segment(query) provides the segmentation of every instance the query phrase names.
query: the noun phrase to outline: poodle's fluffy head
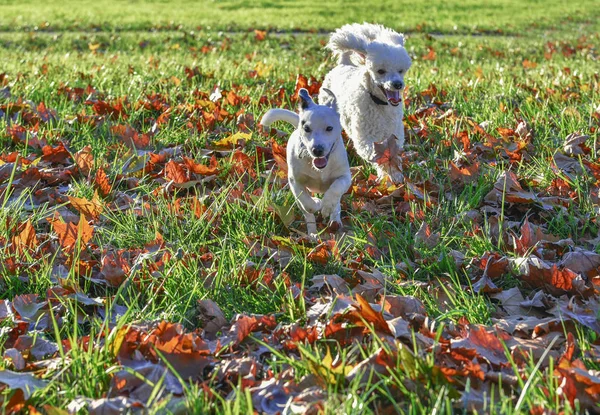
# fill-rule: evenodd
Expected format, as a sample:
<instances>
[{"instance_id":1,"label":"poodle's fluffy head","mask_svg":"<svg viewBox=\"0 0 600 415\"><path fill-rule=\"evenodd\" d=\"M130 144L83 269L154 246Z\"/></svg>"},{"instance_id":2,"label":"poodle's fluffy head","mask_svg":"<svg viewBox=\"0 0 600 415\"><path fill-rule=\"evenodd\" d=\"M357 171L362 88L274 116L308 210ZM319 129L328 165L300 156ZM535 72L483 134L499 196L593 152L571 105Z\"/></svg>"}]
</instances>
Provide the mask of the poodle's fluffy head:
<instances>
[{"instance_id":1,"label":"poodle's fluffy head","mask_svg":"<svg viewBox=\"0 0 600 415\"><path fill-rule=\"evenodd\" d=\"M316 104L309 95L307 90L303 88L299 92L299 123L298 127L301 141L306 153L310 156L314 169L321 170L326 167L332 151L341 134L342 129L339 115L337 112L336 98L332 92L326 88L322 88L327 98L323 105Z\"/></svg>"},{"instance_id":2,"label":"poodle's fluffy head","mask_svg":"<svg viewBox=\"0 0 600 415\"><path fill-rule=\"evenodd\" d=\"M400 104L401 100L401 92L405 86L404 77L411 65L411 59L403 46L398 44L383 43L375 41L368 44L363 55L364 64L372 83L370 87L371 93L377 96L383 96L386 101L391 105L396 106Z\"/></svg>"}]
</instances>

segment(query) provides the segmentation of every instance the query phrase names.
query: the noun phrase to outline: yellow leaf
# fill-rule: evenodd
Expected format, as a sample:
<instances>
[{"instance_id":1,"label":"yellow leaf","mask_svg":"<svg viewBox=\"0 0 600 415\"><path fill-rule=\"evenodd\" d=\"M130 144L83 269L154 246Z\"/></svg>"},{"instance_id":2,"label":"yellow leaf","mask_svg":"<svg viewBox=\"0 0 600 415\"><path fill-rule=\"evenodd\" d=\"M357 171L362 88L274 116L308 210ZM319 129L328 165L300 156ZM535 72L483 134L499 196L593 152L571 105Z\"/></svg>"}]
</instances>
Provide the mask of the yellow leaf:
<instances>
[{"instance_id":1,"label":"yellow leaf","mask_svg":"<svg viewBox=\"0 0 600 415\"><path fill-rule=\"evenodd\" d=\"M345 377L347 375L351 372L354 366L345 364L346 363L342 362L334 366L334 362L329 348L327 348L327 353L321 360L320 364L310 362L310 369L312 373L324 379L326 383L330 383L334 384L337 383L337 375L341 375Z\"/></svg>"},{"instance_id":2,"label":"yellow leaf","mask_svg":"<svg viewBox=\"0 0 600 415\"><path fill-rule=\"evenodd\" d=\"M101 45L100 43L94 43L96 44L90 43L88 44L89 50L93 52L97 50Z\"/></svg>"},{"instance_id":3,"label":"yellow leaf","mask_svg":"<svg viewBox=\"0 0 600 415\"><path fill-rule=\"evenodd\" d=\"M228 137L222 139L213 143L215 147L223 147L232 148L236 145L239 140L249 141L251 137L251 133L238 132Z\"/></svg>"}]
</instances>

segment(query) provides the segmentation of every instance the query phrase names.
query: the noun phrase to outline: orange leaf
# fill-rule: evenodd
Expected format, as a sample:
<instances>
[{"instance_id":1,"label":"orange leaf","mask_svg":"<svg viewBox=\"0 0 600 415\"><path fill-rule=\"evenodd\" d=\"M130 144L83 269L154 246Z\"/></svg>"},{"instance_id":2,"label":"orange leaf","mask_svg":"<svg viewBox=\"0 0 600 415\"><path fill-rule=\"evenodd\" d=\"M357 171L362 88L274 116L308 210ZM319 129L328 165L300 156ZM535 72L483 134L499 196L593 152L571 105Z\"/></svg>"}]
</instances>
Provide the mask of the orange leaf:
<instances>
[{"instance_id":1,"label":"orange leaf","mask_svg":"<svg viewBox=\"0 0 600 415\"><path fill-rule=\"evenodd\" d=\"M112 189L108 177L105 172L102 168L97 170L96 175L94 181L95 187L99 190L100 194L104 197L108 196L111 192Z\"/></svg>"},{"instance_id":2,"label":"orange leaf","mask_svg":"<svg viewBox=\"0 0 600 415\"><path fill-rule=\"evenodd\" d=\"M435 50L431 47L428 47L428 53L422 56L421 59L423 60L427 60L432 61L436 59L436 54Z\"/></svg>"},{"instance_id":3,"label":"orange leaf","mask_svg":"<svg viewBox=\"0 0 600 415\"><path fill-rule=\"evenodd\" d=\"M361 295L357 293L356 295L356 299L358 303L358 315L363 318L367 322L373 324L374 328L377 330L388 334L392 334L391 330L383 317L382 313L375 311L365 299ZM355 323L360 324L358 321Z\"/></svg>"},{"instance_id":4,"label":"orange leaf","mask_svg":"<svg viewBox=\"0 0 600 415\"><path fill-rule=\"evenodd\" d=\"M56 147L52 147L47 145L42 148L43 155L41 160L47 161L51 163L55 163L62 164L72 156L61 141Z\"/></svg>"},{"instance_id":5,"label":"orange leaf","mask_svg":"<svg viewBox=\"0 0 600 415\"><path fill-rule=\"evenodd\" d=\"M190 180L185 170L182 165L178 163L171 159L166 165L164 170L165 174L165 178L177 184L185 183Z\"/></svg>"},{"instance_id":6,"label":"orange leaf","mask_svg":"<svg viewBox=\"0 0 600 415\"><path fill-rule=\"evenodd\" d=\"M326 265L331 255L327 244L324 243L314 248L307 256L307 260L311 262L317 263L322 265Z\"/></svg>"},{"instance_id":7,"label":"orange leaf","mask_svg":"<svg viewBox=\"0 0 600 415\"><path fill-rule=\"evenodd\" d=\"M273 141L272 146L273 157L279 169L287 174L288 170L286 148L282 146L280 146L277 142Z\"/></svg>"},{"instance_id":8,"label":"orange leaf","mask_svg":"<svg viewBox=\"0 0 600 415\"><path fill-rule=\"evenodd\" d=\"M265 31L258 30L254 30L255 35L255 39L258 41L264 41L266 38L267 32Z\"/></svg>"},{"instance_id":9,"label":"orange leaf","mask_svg":"<svg viewBox=\"0 0 600 415\"><path fill-rule=\"evenodd\" d=\"M304 88L308 90L310 96L317 95L319 92L321 86L321 82L318 82L315 78L311 76L309 81L305 75L298 74L296 79L295 90L291 100L295 100L294 101L298 99L298 93L300 89Z\"/></svg>"},{"instance_id":10,"label":"orange leaf","mask_svg":"<svg viewBox=\"0 0 600 415\"><path fill-rule=\"evenodd\" d=\"M193 173L205 176L210 175L218 174L218 165L216 157L213 155L211 158L209 166L206 166L202 164L198 163L191 159L187 157L183 157L184 162L188 169Z\"/></svg>"},{"instance_id":11,"label":"orange leaf","mask_svg":"<svg viewBox=\"0 0 600 415\"><path fill-rule=\"evenodd\" d=\"M98 219L101 212L102 212L103 206L101 202L98 197L98 193L95 193L93 198L90 200L84 198L80 198L69 196L69 200L72 206L78 211L85 216L86 220L94 219L94 220Z\"/></svg>"},{"instance_id":12,"label":"orange leaf","mask_svg":"<svg viewBox=\"0 0 600 415\"><path fill-rule=\"evenodd\" d=\"M34 249L38 246L38 242L35 229L34 229L29 220L28 220L19 234L12 238L12 242L15 248L16 252L21 253L26 248L30 249Z\"/></svg>"},{"instance_id":13,"label":"orange leaf","mask_svg":"<svg viewBox=\"0 0 600 415\"><path fill-rule=\"evenodd\" d=\"M94 158L92 153L92 149L90 145L87 145L75 154L74 157L75 162L82 174L86 176L89 175L90 171L93 167L94 162Z\"/></svg>"},{"instance_id":14,"label":"orange leaf","mask_svg":"<svg viewBox=\"0 0 600 415\"><path fill-rule=\"evenodd\" d=\"M78 241L81 247L85 246L90 241L93 234L93 229L85 219L82 214L80 217L79 223L70 222L66 223L56 218L51 220L50 221L54 230L58 236L59 244L68 252L73 251Z\"/></svg>"}]
</instances>

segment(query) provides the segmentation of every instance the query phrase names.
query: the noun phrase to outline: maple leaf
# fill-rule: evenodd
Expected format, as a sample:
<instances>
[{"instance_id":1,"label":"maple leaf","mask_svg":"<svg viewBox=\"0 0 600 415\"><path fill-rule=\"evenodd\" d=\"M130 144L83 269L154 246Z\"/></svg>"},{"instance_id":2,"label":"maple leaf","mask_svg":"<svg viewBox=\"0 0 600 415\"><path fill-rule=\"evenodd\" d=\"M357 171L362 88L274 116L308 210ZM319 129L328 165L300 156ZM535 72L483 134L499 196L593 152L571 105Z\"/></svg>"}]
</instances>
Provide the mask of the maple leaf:
<instances>
[{"instance_id":1,"label":"maple leaf","mask_svg":"<svg viewBox=\"0 0 600 415\"><path fill-rule=\"evenodd\" d=\"M127 115L122 101L119 99L113 104L109 103L105 101L98 101L93 103L93 110L99 115L106 115L112 118L119 118L126 119Z\"/></svg>"},{"instance_id":2,"label":"maple leaf","mask_svg":"<svg viewBox=\"0 0 600 415\"><path fill-rule=\"evenodd\" d=\"M371 158L372 161L380 166L385 173L394 181L399 181L402 176L402 160L400 156L400 149L397 138L393 135L380 142L376 142L373 144L374 150L373 156Z\"/></svg>"},{"instance_id":3,"label":"maple leaf","mask_svg":"<svg viewBox=\"0 0 600 415\"><path fill-rule=\"evenodd\" d=\"M559 296L566 293L577 294L575 293L583 294L587 293L588 289L580 275L567 268L561 269L555 264L551 264L536 257L531 257L516 261L521 276L520 278L530 286L534 288L541 288L553 295Z\"/></svg>"},{"instance_id":4,"label":"maple leaf","mask_svg":"<svg viewBox=\"0 0 600 415\"><path fill-rule=\"evenodd\" d=\"M231 149L235 147L240 141L244 142L248 142L252 137L251 133L238 132L220 140L213 142L213 146L217 148L224 148Z\"/></svg>"},{"instance_id":5,"label":"maple leaf","mask_svg":"<svg viewBox=\"0 0 600 415\"><path fill-rule=\"evenodd\" d=\"M451 339L451 349L463 354L466 352L468 356L480 357L488 361L493 365L501 366L507 364L508 362L502 342L506 343L511 337L506 333L498 330L494 332L486 330L485 326L473 326L468 329L466 338L460 339Z\"/></svg>"},{"instance_id":6,"label":"maple leaf","mask_svg":"<svg viewBox=\"0 0 600 415\"><path fill-rule=\"evenodd\" d=\"M600 255L595 252L581 249L577 249L574 251L568 252L564 254L559 264L562 267L567 268L574 272L591 278L600 274Z\"/></svg>"},{"instance_id":7,"label":"maple leaf","mask_svg":"<svg viewBox=\"0 0 600 415\"><path fill-rule=\"evenodd\" d=\"M222 330L228 323L223 313L217 304L213 300L208 299L198 301L198 313L200 321L203 321L202 326L206 334L210 336L214 336L218 332Z\"/></svg>"},{"instance_id":8,"label":"maple leaf","mask_svg":"<svg viewBox=\"0 0 600 415\"><path fill-rule=\"evenodd\" d=\"M97 220L99 217L103 209L103 205L101 201L98 196L96 191L91 201L85 198L79 198L71 196L68 197L71 206L85 216L86 220Z\"/></svg>"},{"instance_id":9,"label":"maple leaf","mask_svg":"<svg viewBox=\"0 0 600 415\"><path fill-rule=\"evenodd\" d=\"M428 47L428 53L422 56L421 59L427 61L432 61L436 59L436 53L433 47L429 46Z\"/></svg>"},{"instance_id":10,"label":"maple leaf","mask_svg":"<svg viewBox=\"0 0 600 415\"><path fill-rule=\"evenodd\" d=\"M92 237L93 233L93 228L88 223L83 214L81 215L78 223L70 222L65 222L57 218L49 219L53 229L58 236L58 243L69 253L73 251L78 243L81 248L85 247Z\"/></svg>"},{"instance_id":11,"label":"maple leaf","mask_svg":"<svg viewBox=\"0 0 600 415\"><path fill-rule=\"evenodd\" d=\"M231 158L232 164L232 171L236 173L238 176L242 176L247 173L251 178L257 178L257 173L254 167L256 162L246 154L238 149L238 150L233 153Z\"/></svg>"},{"instance_id":12,"label":"maple leaf","mask_svg":"<svg viewBox=\"0 0 600 415\"><path fill-rule=\"evenodd\" d=\"M295 102L298 98L298 94L301 88L307 89L310 96L318 95L321 86L321 82L319 82L313 77L308 78L302 74L298 74L296 80L294 93L291 98Z\"/></svg>"},{"instance_id":13,"label":"maple leaf","mask_svg":"<svg viewBox=\"0 0 600 415\"><path fill-rule=\"evenodd\" d=\"M328 244L323 243L320 244L308 253L307 258L308 261L323 265L327 264L331 256L331 252Z\"/></svg>"},{"instance_id":14,"label":"maple leaf","mask_svg":"<svg viewBox=\"0 0 600 415\"><path fill-rule=\"evenodd\" d=\"M334 274L335 275L316 275L311 279L312 285L310 288L312 290L317 291L321 290L325 285L332 294L341 294L350 295L350 289L348 285L344 279L339 276Z\"/></svg>"}]
</instances>

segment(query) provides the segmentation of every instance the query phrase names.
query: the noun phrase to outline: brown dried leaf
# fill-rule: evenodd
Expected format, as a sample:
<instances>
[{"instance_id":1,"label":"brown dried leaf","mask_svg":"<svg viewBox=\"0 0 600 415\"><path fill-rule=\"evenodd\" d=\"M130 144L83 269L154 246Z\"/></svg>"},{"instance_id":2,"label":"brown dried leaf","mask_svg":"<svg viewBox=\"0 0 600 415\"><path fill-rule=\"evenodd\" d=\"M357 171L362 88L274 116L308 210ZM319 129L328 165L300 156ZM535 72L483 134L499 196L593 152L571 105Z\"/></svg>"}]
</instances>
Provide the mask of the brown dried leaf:
<instances>
[{"instance_id":1,"label":"brown dried leaf","mask_svg":"<svg viewBox=\"0 0 600 415\"><path fill-rule=\"evenodd\" d=\"M94 165L94 158L92 152L92 148L89 144L74 154L74 160L80 171L84 176L89 176L90 172Z\"/></svg>"}]
</instances>

